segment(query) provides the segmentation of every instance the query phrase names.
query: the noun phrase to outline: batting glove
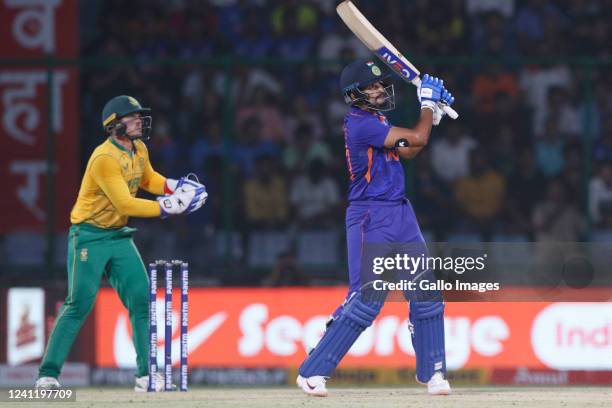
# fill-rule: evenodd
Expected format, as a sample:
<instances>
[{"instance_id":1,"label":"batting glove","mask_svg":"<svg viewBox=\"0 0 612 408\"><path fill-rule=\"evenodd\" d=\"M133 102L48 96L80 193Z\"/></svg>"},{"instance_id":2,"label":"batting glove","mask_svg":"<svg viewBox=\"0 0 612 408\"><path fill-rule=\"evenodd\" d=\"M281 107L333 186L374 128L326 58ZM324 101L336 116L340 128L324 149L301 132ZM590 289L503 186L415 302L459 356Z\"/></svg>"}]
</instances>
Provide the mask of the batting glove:
<instances>
[{"instance_id":1,"label":"batting glove","mask_svg":"<svg viewBox=\"0 0 612 408\"><path fill-rule=\"evenodd\" d=\"M450 106L454 103L455 99L453 95L445 88L443 87L439 103L449 106Z\"/></svg>"},{"instance_id":2,"label":"batting glove","mask_svg":"<svg viewBox=\"0 0 612 408\"><path fill-rule=\"evenodd\" d=\"M430 109L435 112L436 103L440 101L443 88L443 80L433 77L428 74L425 74L422 79L421 84L417 90L417 96L419 101L421 105L421 109L425 108Z\"/></svg>"},{"instance_id":3,"label":"batting glove","mask_svg":"<svg viewBox=\"0 0 612 408\"><path fill-rule=\"evenodd\" d=\"M455 99L449 91L444 87L442 90L440 101L436 103L436 107L433 114L433 126L438 126L442 119L447 113L443 110L445 104L446 105L451 106L454 102Z\"/></svg>"}]
</instances>

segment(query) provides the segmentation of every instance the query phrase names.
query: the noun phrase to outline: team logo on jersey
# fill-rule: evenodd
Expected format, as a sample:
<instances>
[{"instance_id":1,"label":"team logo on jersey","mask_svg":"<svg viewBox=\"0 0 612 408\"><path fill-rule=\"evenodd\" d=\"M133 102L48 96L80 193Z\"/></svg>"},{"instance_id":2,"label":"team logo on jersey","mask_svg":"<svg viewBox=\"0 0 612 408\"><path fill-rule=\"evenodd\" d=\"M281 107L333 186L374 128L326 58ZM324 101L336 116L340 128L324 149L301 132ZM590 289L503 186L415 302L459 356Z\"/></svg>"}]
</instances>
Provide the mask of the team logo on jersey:
<instances>
[{"instance_id":1,"label":"team logo on jersey","mask_svg":"<svg viewBox=\"0 0 612 408\"><path fill-rule=\"evenodd\" d=\"M375 65L374 64L371 68L372 73L377 76L383 75L379 67Z\"/></svg>"},{"instance_id":2,"label":"team logo on jersey","mask_svg":"<svg viewBox=\"0 0 612 408\"><path fill-rule=\"evenodd\" d=\"M82 248L80 251L80 261L83 262L87 262L88 258L88 249L86 248Z\"/></svg>"}]
</instances>

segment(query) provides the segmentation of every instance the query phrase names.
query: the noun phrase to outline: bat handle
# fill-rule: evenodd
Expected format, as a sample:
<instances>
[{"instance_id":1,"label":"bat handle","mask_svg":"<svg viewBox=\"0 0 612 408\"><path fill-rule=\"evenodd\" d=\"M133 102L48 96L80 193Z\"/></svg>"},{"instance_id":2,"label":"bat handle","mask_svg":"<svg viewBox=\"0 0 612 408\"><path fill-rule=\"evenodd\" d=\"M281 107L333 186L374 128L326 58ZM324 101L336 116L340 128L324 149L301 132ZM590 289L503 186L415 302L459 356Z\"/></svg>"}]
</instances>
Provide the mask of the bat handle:
<instances>
[{"instance_id":1,"label":"bat handle","mask_svg":"<svg viewBox=\"0 0 612 408\"><path fill-rule=\"evenodd\" d=\"M443 109L446 114L452 119L457 119L459 115L458 114L453 108L447 105L443 105Z\"/></svg>"},{"instance_id":2,"label":"bat handle","mask_svg":"<svg viewBox=\"0 0 612 408\"><path fill-rule=\"evenodd\" d=\"M457 119L459 115L453 108L447 105L443 105L443 111L452 119ZM415 86L419 87L421 83L421 80L419 76L417 76L411 81Z\"/></svg>"}]
</instances>

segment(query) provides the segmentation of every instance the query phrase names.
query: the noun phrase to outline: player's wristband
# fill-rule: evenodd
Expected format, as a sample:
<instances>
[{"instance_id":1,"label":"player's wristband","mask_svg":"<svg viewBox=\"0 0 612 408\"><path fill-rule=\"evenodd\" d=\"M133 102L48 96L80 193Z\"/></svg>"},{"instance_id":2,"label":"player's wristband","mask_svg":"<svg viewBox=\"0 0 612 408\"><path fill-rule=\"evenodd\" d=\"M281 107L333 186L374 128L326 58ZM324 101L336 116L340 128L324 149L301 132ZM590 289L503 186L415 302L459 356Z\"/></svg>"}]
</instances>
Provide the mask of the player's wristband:
<instances>
[{"instance_id":1,"label":"player's wristband","mask_svg":"<svg viewBox=\"0 0 612 408\"><path fill-rule=\"evenodd\" d=\"M436 103L434 101L428 100L423 100L421 103L421 109L429 109L433 112L435 112L436 107Z\"/></svg>"},{"instance_id":2,"label":"player's wristband","mask_svg":"<svg viewBox=\"0 0 612 408\"><path fill-rule=\"evenodd\" d=\"M410 145L409 141L407 139L403 138L402 139L398 139L395 143L394 147L396 148L409 147Z\"/></svg>"}]
</instances>

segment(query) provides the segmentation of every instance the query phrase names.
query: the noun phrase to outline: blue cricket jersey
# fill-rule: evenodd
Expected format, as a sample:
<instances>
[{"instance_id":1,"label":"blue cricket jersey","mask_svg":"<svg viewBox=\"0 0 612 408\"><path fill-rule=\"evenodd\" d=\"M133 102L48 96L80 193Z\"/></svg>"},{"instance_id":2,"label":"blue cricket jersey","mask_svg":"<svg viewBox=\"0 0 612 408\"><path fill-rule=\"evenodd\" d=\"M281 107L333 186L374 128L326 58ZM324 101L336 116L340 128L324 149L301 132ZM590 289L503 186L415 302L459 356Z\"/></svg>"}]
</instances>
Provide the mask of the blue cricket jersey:
<instances>
[{"instance_id":1,"label":"blue cricket jersey","mask_svg":"<svg viewBox=\"0 0 612 408\"><path fill-rule=\"evenodd\" d=\"M395 148L387 148L383 145L391 126L383 114L368 112L353 106L345 117L344 124L345 152L350 181L348 198L349 202L356 201L397 201L405 198L405 179L403 167L399 160L398 154Z\"/></svg>"}]
</instances>

